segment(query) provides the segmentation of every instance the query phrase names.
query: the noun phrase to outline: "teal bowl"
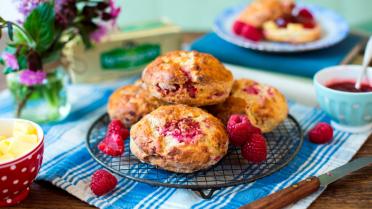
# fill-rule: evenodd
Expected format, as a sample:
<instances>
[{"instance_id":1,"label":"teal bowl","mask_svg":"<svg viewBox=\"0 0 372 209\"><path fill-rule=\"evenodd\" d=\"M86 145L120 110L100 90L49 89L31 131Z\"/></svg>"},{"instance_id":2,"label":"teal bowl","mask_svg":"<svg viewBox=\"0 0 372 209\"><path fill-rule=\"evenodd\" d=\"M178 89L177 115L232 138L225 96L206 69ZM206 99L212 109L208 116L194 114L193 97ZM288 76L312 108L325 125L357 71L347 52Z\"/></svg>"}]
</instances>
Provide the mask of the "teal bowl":
<instances>
[{"instance_id":1,"label":"teal bowl","mask_svg":"<svg viewBox=\"0 0 372 209\"><path fill-rule=\"evenodd\" d=\"M361 66L357 65L340 65L323 69L314 75L314 83L317 100L322 110L323 110L331 117L334 128L344 131L356 133L363 132L368 132L372 131L372 92L364 92L360 93L348 92L331 89L326 86L335 81L351 81L355 82L361 71ZM372 83L372 68L368 68L368 76L370 80L365 82Z\"/></svg>"}]
</instances>

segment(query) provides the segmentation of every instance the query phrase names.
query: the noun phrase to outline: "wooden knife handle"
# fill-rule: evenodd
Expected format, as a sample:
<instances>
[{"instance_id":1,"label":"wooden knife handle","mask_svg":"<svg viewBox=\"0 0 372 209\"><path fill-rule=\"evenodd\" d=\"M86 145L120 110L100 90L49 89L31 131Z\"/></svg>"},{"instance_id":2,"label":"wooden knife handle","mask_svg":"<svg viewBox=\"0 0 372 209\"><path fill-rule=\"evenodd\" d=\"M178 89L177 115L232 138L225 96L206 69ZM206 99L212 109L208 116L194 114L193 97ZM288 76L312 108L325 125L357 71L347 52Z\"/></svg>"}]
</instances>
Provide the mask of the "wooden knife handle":
<instances>
[{"instance_id":1,"label":"wooden knife handle","mask_svg":"<svg viewBox=\"0 0 372 209\"><path fill-rule=\"evenodd\" d=\"M318 190L320 186L320 182L318 177L310 177L296 184L279 191L268 196L246 205L239 208L241 209L278 209L282 208L303 198L313 193Z\"/></svg>"}]
</instances>

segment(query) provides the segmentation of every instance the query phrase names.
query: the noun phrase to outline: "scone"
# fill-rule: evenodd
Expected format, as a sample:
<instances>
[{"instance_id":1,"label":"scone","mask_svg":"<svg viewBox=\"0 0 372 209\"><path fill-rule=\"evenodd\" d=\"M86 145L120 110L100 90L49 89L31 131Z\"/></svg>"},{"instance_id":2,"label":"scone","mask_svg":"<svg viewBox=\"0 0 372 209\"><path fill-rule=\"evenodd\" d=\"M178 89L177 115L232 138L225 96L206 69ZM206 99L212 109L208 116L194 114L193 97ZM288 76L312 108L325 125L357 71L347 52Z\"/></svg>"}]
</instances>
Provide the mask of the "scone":
<instances>
[{"instance_id":1,"label":"scone","mask_svg":"<svg viewBox=\"0 0 372 209\"><path fill-rule=\"evenodd\" d=\"M137 81L135 84L131 85L124 86L116 90L109 98L107 110L109 115L111 119L118 119L128 128L135 123L145 115L149 113L154 110L161 105L164 105L164 103L152 96L150 94L146 89L141 81Z\"/></svg>"},{"instance_id":2,"label":"scone","mask_svg":"<svg viewBox=\"0 0 372 209\"><path fill-rule=\"evenodd\" d=\"M232 29L235 34L253 41L259 41L263 39L276 42L284 42L298 44L310 42L314 41L320 38L322 34L322 30L320 25L316 20L311 11L305 8L297 8L293 0L255 0L245 8L237 18L234 23Z\"/></svg>"},{"instance_id":3,"label":"scone","mask_svg":"<svg viewBox=\"0 0 372 209\"><path fill-rule=\"evenodd\" d=\"M267 21L271 20L290 14L294 4L294 0L255 0L247 6L240 14L236 20L255 27L260 27Z\"/></svg>"},{"instance_id":4,"label":"scone","mask_svg":"<svg viewBox=\"0 0 372 209\"><path fill-rule=\"evenodd\" d=\"M181 173L189 173L210 167L218 162L227 153L228 147L228 137L224 127L220 120L199 108L179 104L175 105L162 106L144 117L131 128L130 133L130 148L132 153L143 162L149 163L165 170Z\"/></svg>"},{"instance_id":5,"label":"scone","mask_svg":"<svg viewBox=\"0 0 372 209\"><path fill-rule=\"evenodd\" d=\"M282 121L286 119L288 114L288 106L285 97L275 88L262 84L260 84L252 80L245 79L235 80L230 97L223 103L208 108L210 112L219 118L226 124L229 118L233 114L246 114L252 124L261 129L262 132L269 132L279 125Z\"/></svg>"},{"instance_id":6,"label":"scone","mask_svg":"<svg viewBox=\"0 0 372 209\"><path fill-rule=\"evenodd\" d=\"M154 96L166 102L177 104L184 104L192 106L202 106L216 104L223 102L228 96L232 87L233 81L232 73L227 69L217 59L211 55L194 51L173 51L159 57L147 66L142 75L142 79L153 96Z\"/></svg>"}]
</instances>

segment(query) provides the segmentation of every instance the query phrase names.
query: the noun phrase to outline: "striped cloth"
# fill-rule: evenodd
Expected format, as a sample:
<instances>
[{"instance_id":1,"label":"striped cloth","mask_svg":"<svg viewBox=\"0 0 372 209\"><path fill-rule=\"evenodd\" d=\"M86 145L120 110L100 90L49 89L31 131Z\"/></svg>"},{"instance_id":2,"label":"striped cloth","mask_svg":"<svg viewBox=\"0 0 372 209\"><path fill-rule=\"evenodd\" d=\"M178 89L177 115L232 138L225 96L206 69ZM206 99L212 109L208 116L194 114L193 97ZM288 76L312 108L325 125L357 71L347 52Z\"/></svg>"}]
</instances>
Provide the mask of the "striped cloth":
<instances>
[{"instance_id":1,"label":"striped cloth","mask_svg":"<svg viewBox=\"0 0 372 209\"><path fill-rule=\"evenodd\" d=\"M104 112L108 97L116 87L125 83L133 82L135 78L127 81L113 85L91 86L87 85L73 86L69 89L73 108L71 113L64 121L50 125L42 125L45 132L45 150L43 166L38 176L38 180L46 180L70 193L83 201L100 208L110 209L127 208L161 208L168 209L189 208L198 209L235 208L263 197L297 182L309 176L317 175L344 164L349 161L367 139L368 134L353 134L337 131L331 144L323 145L317 145L310 143L306 139L299 153L291 163L281 170L269 176L252 183L228 188L217 191L211 200L205 200L201 198L191 190L177 189L161 187L155 187L145 184L118 177L118 185L114 191L102 197L94 197L89 188L90 177L94 172L102 167L91 158L85 146L85 140L88 128ZM304 106L296 103L290 103L290 113L295 116L300 123L305 133L316 123L320 121L330 122L323 111L318 109ZM9 92L5 91L0 94L0 117L12 117L12 106ZM291 208L307 208L321 192L320 191L289 207Z\"/></svg>"}]
</instances>

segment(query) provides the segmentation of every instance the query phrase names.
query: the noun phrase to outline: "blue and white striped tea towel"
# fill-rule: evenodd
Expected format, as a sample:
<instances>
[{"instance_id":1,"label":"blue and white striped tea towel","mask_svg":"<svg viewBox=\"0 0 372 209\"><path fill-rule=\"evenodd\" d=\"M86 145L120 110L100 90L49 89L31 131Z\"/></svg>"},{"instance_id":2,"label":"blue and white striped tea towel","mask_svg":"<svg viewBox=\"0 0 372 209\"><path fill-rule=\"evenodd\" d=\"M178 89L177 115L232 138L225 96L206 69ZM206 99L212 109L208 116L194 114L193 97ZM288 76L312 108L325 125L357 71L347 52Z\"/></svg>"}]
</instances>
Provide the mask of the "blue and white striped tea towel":
<instances>
[{"instance_id":1,"label":"blue and white striped tea towel","mask_svg":"<svg viewBox=\"0 0 372 209\"><path fill-rule=\"evenodd\" d=\"M51 125L44 125L45 137L45 146L44 162L38 177L39 180L45 180L67 191L81 200L103 209L136 208L141 209L148 208L181 209L185 208L202 209L235 208L261 198L312 175L318 175L348 162L367 139L368 134L352 134L336 131L334 139L331 144L323 145L315 145L305 140L301 150L290 164L276 173L252 183L228 188L217 191L211 200L204 200L190 190L156 187L122 178L120 178L118 185L114 191L102 197L97 197L92 194L89 188L90 177L97 170L102 167L90 157L85 146L85 138L89 127L99 116L105 112L105 106L109 96L116 86L74 86L69 89L73 108L71 113L64 121ZM329 120L321 110L292 103L289 112L297 118L305 132L317 122ZM12 107L9 92L5 91L0 96L0 117L12 117ZM296 209L307 208L322 191L315 194L289 207Z\"/></svg>"}]
</instances>

